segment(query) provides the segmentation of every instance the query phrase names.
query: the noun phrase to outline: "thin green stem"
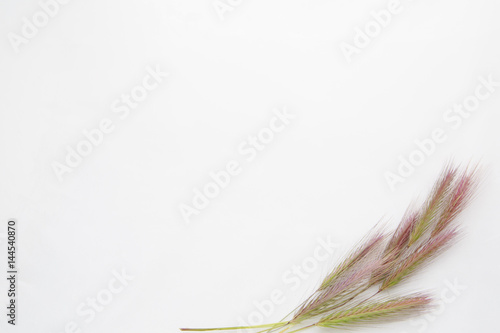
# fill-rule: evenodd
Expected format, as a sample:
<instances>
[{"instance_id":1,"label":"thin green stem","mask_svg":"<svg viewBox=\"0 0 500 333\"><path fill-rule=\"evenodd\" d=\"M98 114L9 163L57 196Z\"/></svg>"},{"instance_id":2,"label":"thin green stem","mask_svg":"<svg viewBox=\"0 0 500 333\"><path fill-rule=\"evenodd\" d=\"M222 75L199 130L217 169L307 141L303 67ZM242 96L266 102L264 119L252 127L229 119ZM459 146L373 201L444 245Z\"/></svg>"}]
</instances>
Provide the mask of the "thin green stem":
<instances>
[{"instance_id":1,"label":"thin green stem","mask_svg":"<svg viewBox=\"0 0 500 333\"><path fill-rule=\"evenodd\" d=\"M288 324L288 322L277 322L279 323L267 324L260 325L246 326L229 327L213 328L182 328L179 330L184 331L208 331L229 330L250 329L256 328L275 327L280 327L284 326Z\"/></svg>"},{"instance_id":2,"label":"thin green stem","mask_svg":"<svg viewBox=\"0 0 500 333\"><path fill-rule=\"evenodd\" d=\"M287 326L289 325L285 326L285 328L278 333L284 333L285 332L292 327L293 327L293 325L291 326Z\"/></svg>"},{"instance_id":3,"label":"thin green stem","mask_svg":"<svg viewBox=\"0 0 500 333\"><path fill-rule=\"evenodd\" d=\"M280 322L275 324L277 325L270 328L256 332L259 333L268 332L268 333L273 331L287 326L293 322L291 321L287 321L289 322ZM286 318L286 317L282 319L282 320Z\"/></svg>"},{"instance_id":4,"label":"thin green stem","mask_svg":"<svg viewBox=\"0 0 500 333\"><path fill-rule=\"evenodd\" d=\"M293 333L298 332L311 327L316 326L316 322L315 324L310 324L312 325L305 326L296 330L290 332L288 333Z\"/></svg>"},{"instance_id":5,"label":"thin green stem","mask_svg":"<svg viewBox=\"0 0 500 333\"><path fill-rule=\"evenodd\" d=\"M298 306L289 313L284 317L279 321L281 322L283 321L291 315L295 313L298 309L308 302L315 294L319 289L316 291L311 295L304 301ZM266 332L270 333L279 328L281 327L277 327L264 330L263 330L256 333L261 333ZM293 324L296 318L294 318L287 322L285 326L290 325L288 324ZM291 326L293 327L295 324Z\"/></svg>"}]
</instances>

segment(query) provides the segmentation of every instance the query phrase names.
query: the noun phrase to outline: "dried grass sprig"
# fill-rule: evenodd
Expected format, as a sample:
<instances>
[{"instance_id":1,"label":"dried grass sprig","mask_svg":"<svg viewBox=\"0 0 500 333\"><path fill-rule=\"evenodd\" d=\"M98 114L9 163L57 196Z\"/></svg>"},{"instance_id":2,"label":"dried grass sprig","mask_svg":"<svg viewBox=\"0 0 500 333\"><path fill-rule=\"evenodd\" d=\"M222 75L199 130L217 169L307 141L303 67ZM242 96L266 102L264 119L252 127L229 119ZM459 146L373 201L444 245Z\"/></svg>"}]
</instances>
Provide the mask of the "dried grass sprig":
<instances>
[{"instance_id":1,"label":"dried grass sprig","mask_svg":"<svg viewBox=\"0 0 500 333\"><path fill-rule=\"evenodd\" d=\"M431 296L416 294L387 300L371 301L374 297L397 285L431 262L440 254L456 242L461 233L456 219L471 201L478 186L478 167L468 168L461 172L455 167L447 165L434 185L431 192L420 209L409 208L393 233L388 233L378 228L371 232L325 277L316 291L292 312L289 320L284 319L278 323L241 327L206 328L202 329L183 328L182 331L203 331L249 329L264 329L268 333L280 329L282 333L296 326L302 327L288 333L297 332L313 326L336 328L380 321L384 319L400 319L410 315L417 315L428 309L431 302ZM367 298L361 297L371 289L375 289L373 294ZM313 320L313 324L304 327L304 322Z\"/></svg>"}]
</instances>

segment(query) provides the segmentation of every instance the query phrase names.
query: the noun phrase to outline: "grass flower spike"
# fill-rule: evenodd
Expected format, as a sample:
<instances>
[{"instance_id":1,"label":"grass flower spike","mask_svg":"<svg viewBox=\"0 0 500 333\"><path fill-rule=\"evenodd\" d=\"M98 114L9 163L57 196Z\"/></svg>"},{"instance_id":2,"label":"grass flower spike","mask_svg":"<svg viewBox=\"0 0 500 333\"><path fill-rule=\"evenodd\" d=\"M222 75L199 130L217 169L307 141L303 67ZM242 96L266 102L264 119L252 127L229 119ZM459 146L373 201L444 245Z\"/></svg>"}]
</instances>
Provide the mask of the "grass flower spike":
<instances>
[{"instance_id":1,"label":"grass flower spike","mask_svg":"<svg viewBox=\"0 0 500 333\"><path fill-rule=\"evenodd\" d=\"M393 319L400 319L405 316L414 315L423 311L431 304L431 298L425 295L419 296L415 295L384 301L372 302L345 310L333 313L321 319L315 326L338 328L345 326L349 326L388 320Z\"/></svg>"}]
</instances>

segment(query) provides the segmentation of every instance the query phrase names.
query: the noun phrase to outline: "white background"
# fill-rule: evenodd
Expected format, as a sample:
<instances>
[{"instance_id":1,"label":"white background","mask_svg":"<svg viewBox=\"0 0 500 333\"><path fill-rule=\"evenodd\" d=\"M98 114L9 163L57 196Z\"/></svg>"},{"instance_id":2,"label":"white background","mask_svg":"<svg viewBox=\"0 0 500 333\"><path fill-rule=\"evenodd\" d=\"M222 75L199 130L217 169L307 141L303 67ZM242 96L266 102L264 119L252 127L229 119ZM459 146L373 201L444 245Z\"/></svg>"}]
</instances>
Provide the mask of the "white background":
<instances>
[{"instance_id":1,"label":"white background","mask_svg":"<svg viewBox=\"0 0 500 333\"><path fill-rule=\"evenodd\" d=\"M6 222L13 217L18 223L18 323L14 328L6 324L7 283L0 273L0 332L72 332L176 332L179 327L235 326L257 311L255 303L266 303L274 289L282 292L284 300L262 317L265 323L281 319L312 291L342 253L363 236L381 217L395 226L410 201L424 197L445 163L452 158L458 163L481 162L486 171L480 195L461 218L467 232L463 240L409 284L410 290L432 290L438 300L443 293L453 298L434 316L365 330L372 332L449 332L494 331L497 325L499 281L498 257L500 234L497 199L500 193L499 87L455 129L443 118L451 106L474 94L482 76L500 82L499 2L489 0L401 0L401 11L348 62L341 50L342 42L353 44L357 29L374 20L370 13L388 8L388 1L264 0L233 1L232 10L219 15L212 0L118 1L67 1L38 31L15 47L11 36L23 36L23 26L42 10L37 0L3 1L0 5L0 259L5 273L6 251ZM192 205L194 190L210 183L210 172L222 170L231 159L240 162L241 172L187 224L180 211L181 204ZM104 117L113 121L114 130L60 181L54 171L54 163L64 163L68 149L85 139L83 131L97 128ZM387 172L396 173L401 160L418 150L415 140L427 139L436 128L444 129L447 140L436 145L412 174L392 190L385 178ZM250 163L237 147L267 127L275 109L285 108L296 117ZM124 120L112 110L112 103L142 83L149 66L170 73ZM123 270L133 277L94 318L76 313L90 298L103 297L114 274ZM318 237L336 243L339 250L317 264L297 285L285 279L293 267L312 257L319 244ZM457 295L448 292L447 281L468 287Z\"/></svg>"}]
</instances>

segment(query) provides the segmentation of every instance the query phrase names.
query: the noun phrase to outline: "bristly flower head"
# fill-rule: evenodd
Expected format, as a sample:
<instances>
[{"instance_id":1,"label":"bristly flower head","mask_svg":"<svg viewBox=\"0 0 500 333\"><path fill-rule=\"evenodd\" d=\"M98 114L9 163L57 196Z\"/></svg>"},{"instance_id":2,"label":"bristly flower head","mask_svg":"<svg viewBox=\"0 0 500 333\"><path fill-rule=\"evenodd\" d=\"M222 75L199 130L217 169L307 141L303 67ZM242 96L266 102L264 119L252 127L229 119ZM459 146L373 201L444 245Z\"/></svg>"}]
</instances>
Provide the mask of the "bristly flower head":
<instances>
[{"instance_id":1,"label":"bristly flower head","mask_svg":"<svg viewBox=\"0 0 500 333\"><path fill-rule=\"evenodd\" d=\"M354 307L347 310L339 311L324 317L316 324L318 326L334 328L338 328L346 326L358 325L375 322L385 321L393 319L401 319L406 316L418 314L426 310L431 303L431 298L426 295L410 295L410 296L375 302L366 302L366 304Z\"/></svg>"},{"instance_id":2,"label":"bristly flower head","mask_svg":"<svg viewBox=\"0 0 500 333\"><path fill-rule=\"evenodd\" d=\"M429 230L435 220L440 213L450 193L453 189L453 183L456 177L457 169L450 166L447 166L434 186L433 190L428 199L425 203L421 211L417 213L419 217L415 220L415 224L411 232L409 243L411 245L418 241L419 238L423 236L425 232Z\"/></svg>"}]
</instances>

